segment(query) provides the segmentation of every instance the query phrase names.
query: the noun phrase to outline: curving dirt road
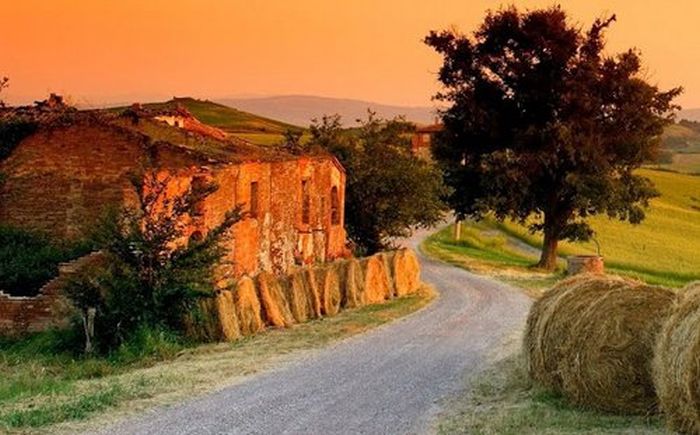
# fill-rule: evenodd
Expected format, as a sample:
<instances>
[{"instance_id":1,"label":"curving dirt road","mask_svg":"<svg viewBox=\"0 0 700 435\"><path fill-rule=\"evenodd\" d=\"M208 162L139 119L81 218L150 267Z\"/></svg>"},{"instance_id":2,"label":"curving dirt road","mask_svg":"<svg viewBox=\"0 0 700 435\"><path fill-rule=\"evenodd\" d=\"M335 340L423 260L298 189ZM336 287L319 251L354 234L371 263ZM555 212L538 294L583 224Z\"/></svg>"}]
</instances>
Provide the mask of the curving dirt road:
<instances>
[{"instance_id":1,"label":"curving dirt road","mask_svg":"<svg viewBox=\"0 0 700 435\"><path fill-rule=\"evenodd\" d=\"M317 352L312 352L280 368L254 377L247 381L173 407L158 409L107 429L104 433L115 434L217 434L221 433L262 434L303 433L322 434L346 433L384 434L429 432L443 401L463 389L465 376L476 373L482 368L488 353L501 344L504 337L524 323L530 300L516 289L421 256L423 280L433 285L441 295L434 303L413 315L361 335L342 341ZM427 234L419 233L408 243L414 246Z\"/></svg>"}]
</instances>

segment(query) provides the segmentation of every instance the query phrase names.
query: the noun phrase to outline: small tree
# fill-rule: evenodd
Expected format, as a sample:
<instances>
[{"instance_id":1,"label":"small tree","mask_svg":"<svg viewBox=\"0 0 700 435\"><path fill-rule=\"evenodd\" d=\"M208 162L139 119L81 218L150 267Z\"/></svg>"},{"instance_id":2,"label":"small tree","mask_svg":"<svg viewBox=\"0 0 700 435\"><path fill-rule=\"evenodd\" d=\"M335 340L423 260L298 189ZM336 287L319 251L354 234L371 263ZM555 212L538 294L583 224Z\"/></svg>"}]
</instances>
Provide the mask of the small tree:
<instances>
[{"instance_id":1,"label":"small tree","mask_svg":"<svg viewBox=\"0 0 700 435\"><path fill-rule=\"evenodd\" d=\"M501 220L508 218L530 223L530 230L544 232L544 243L539 266L548 269L556 267L557 245L561 239L586 240L592 236L592 230L586 221L591 215L602 214L635 224L643 220L648 201L657 194L650 180L635 174L634 170L657 153L661 132L672 119L672 101L681 91L680 87L663 93L642 78L640 57L633 49L613 57L605 56L603 33L616 18L598 20L585 32L568 21L566 13L559 7L523 12L511 7L488 15L472 38L453 31L431 32L425 42L444 57L438 77L444 88L436 98L451 104L442 114L445 129L437 138L434 154L444 171L446 183L454 189L448 200L458 216L480 218L489 213Z\"/></svg>"},{"instance_id":2,"label":"small tree","mask_svg":"<svg viewBox=\"0 0 700 435\"><path fill-rule=\"evenodd\" d=\"M368 118L360 122L359 128L355 130L342 130L340 116L325 116L311 126L310 131L312 138L309 147L322 149L334 153L347 171L345 223L350 239L357 244L362 252L370 254L390 246L392 238L409 236L414 226L430 226L441 220L444 204L440 199L446 192L438 169L413 155L410 148L410 135L414 127L402 119L384 120L369 112Z\"/></svg>"},{"instance_id":3,"label":"small tree","mask_svg":"<svg viewBox=\"0 0 700 435\"><path fill-rule=\"evenodd\" d=\"M81 278L76 285L68 285L67 296L86 317L90 308L96 308L95 331L96 341L105 349L110 349L124 341L140 327L161 327L180 332L184 315L193 309L198 298L212 296L214 292L213 280L226 252L223 242L229 228L239 220L239 210L235 209L228 213L222 223L212 229L202 239L192 238L185 244L187 222L203 199L216 189L214 185L197 186L185 193L173 197L167 194L169 179L159 179L155 173L150 173L134 182L138 196L138 206L108 211L95 233L95 243L106 255L106 269Z\"/></svg>"}]
</instances>

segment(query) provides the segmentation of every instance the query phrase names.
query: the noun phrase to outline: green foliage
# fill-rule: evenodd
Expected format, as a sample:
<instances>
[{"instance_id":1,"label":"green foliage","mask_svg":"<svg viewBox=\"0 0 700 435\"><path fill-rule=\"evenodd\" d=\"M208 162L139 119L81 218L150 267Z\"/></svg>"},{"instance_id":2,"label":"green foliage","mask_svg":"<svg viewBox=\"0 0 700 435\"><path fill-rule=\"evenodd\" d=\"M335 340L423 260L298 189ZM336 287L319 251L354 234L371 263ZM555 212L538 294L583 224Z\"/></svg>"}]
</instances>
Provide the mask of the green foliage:
<instances>
[{"instance_id":1,"label":"green foliage","mask_svg":"<svg viewBox=\"0 0 700 435\"><path fill-rule=\"evenodd\" d=\"M358 129L352 131L342 130L340 116L325 116L309 128L312 137L307 147L329 151L337 157L347 171L345 205L345 223L350 239L357 244L361 252L370 254L385 248L391 244L391 238L409 236L413 227L420 226L429 227L440 220L444 209L442 198L447 192L438 169L433 165L418 158L411 151L409 138L414 126L401 119L383 120L370 111L367 119L362 121Z\"/></svg>"},{"instance_id":2,"label":"green foliage","mask_svg":"<svg viewBox=\"0 0 700 435\"><path fill-rule=\"evenodd\" d=\"M79 257L91 250L88 243L71 243L54 241L44 234L0 225L0 289L12 295L19 296L34 296L43 285L58 275L58 267L60 263L69 261Z\"/></svg>"},{"instance_id":3,"label":"green foliage","mask_svg":"<svg viewBox=\"0 0 700 435\"><path fill-rule=\"evenodd\" d=\"M596 20L586 33L569 21L565 12L559 7L521 12L513 7L489 14L472 38L452 31L431 32L426 40L445 60L438 76L445 89L436 97L452 105L443 112L444 131L437 138L434 154L444 170L447 183L454 189L448 201L459 216L481 217L492 212L500 220L508 218L524 222L532 215L543 217L529 229L544 232L545 240L540 266L550 269L555 266L557 242L562 239L586 240L593 234L587 222L590 216L600 214L631 223L641 223L648 201L657 194L649 180L634 173L634 169L655 157L663 130L671 121L672 101L681 92L679 88L664 92L643 80L641 60L632 49L614 57L605 57L603 33L615 19Z\"/></svg>"},{"instance_id":4,"label":"green foliage","mask_svg":"<svg viewBox=\"0 0 700 435\"><path fill-rule=\"evenodd\" d=\"M66 287L65 292L74 305L85 313L87 307L96 308L95 339L98 350L104 352L115 349L128 340L141 328L161 328L172 331L181 331L183 318L195 305L197 298L213 294L213 277L226 252L223 242L226 232L240 217L237 209L229 213L220 225L212 229L200 240L193 238L184 244L187 217L193 214L201 200L215 190L215 186L194 187L183 195L172 197L167 194L168 179L158 179L155 174L149 174L136 184L140 207L108 211L95 233L95 243L106 255L105 266L97 270L87 270L83 276L79 276Z\"/></svg>"}]
</instances>

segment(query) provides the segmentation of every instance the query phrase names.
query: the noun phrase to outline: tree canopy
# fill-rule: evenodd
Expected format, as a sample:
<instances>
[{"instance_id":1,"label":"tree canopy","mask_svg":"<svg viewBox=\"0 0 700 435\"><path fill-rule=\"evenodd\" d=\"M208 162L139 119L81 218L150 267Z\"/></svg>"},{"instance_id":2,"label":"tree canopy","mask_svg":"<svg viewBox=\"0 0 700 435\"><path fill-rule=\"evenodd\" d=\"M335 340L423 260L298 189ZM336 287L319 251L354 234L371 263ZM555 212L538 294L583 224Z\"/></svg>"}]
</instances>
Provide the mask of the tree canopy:
<instances>
[{"instance_id":1,"label":"tree canopy","mask_svg":"<svg viewBox=\"0 0 700 435\"><path fill-rule=\"evenodd\" d=\"M310 131L312 137L308 146L322 149L334 154L347 170L345 222L349 237L357 246L362 253L372 253L391 246L391 238L410 236L413 226L431 226L440 220L445 206L441 198L447 193L440 172L434 165L416 157L410 150L410 134L415 127L401 118L383 120L370 111L367 119L361 120L358 129L343 129L339 115L325 116L311 126Z\"/></svg>"},{"instance_id":2,"label":"tree canopy","mask_svg":"<svg viewBox=\"0 0 700 435\"><path fill-rule=\"evenodd\" d=\"M672 120L673 100L681 91L680 87L663 92L643 78L640 54L633 49L613 56L604 54L604 32L615 20L615 16L597 20L585 31L570 21L561 7L524 11L512 7L488 13L480 28L470 36L451 30L431 32L424 41L444 58L438 77L444 89L435 97L449 104L442 114L444 129L437 138L433 153L444 171L446 183L453 189L448 201L458 216L480 218L491 212L499 219L514 219L544 233L544 246L539 266L549 269L555 268L558 240L588 240L593 234L586 218L600 214L637 224L643 220L648 201L657 194L650 180L635 174L634 170L656 154L663 129Z\"/></svg>"}]
</instances>

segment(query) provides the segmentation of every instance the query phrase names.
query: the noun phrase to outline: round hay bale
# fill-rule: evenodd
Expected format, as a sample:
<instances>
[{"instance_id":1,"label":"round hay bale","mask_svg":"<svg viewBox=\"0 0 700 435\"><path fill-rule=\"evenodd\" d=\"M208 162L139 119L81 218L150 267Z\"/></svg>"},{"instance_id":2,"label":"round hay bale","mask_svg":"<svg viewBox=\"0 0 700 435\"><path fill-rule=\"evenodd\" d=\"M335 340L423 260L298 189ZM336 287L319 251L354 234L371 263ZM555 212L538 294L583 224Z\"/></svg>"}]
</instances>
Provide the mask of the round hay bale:
<instances>
[{"instance_id":1,"label":"round hay bale","mask_svg":"<svg viewBox=\"0 0 700 435\"><path fill-rule=\"evenodd\" d=\"M302 323L307 321L314 316L314 310L313 303L309 289L309 285L307 281L303 270L297 270L284 280L284 286L285 291L292 315L297 322Z\"/></svg>"},{"instance_id":2,"label":"round hay bale","mask_svg":"<svg viewBox=\"0 0 700 435\"><path fill-rule=\"evenodd\" d=\"M221 337L226 341L233 341L241 337L241 333L237 315L232 291L228 290L219 290L215 299L216 309L221 331Z\"/></svg>"},{"instance_id":3,"label":"round hay bale","mask_svg":"<svg viewBox=\"0 0 700 435\"><path fill-rule=\"evenodd\" d=\"M398 251L387 251L376 254L382 258L384 262L384 266L387 274L389 285L389 293L391 298L397 296L396 287L395 277L393 264Z\"/></svg>"},{"instance_id":4,"label":"round hay bale","mask_svg":"<svg viewBox=\"0 0 700 435\"><path fill-rule=\"evenodd\" d=\"M195 305L187 314L184 319L185 335L190 338L197 341L210 342L218 341L223 339L223 330L218 313L217 300L216 296L212 295L207 297L201 297L196 301Z\"/></svg>"},{"instance_id":5,"label":"round hay bale","mask_svg":"<svg viewBox=\"0 0 700 435\"><path fill-rule=\"evenodd\" d=\"M385 264L384 260L380 254L365 258L361 262L365 278L364 282L365 296L365 300L367 304L381 303L391 298L391 288L388 271Z\"/></svg>"},{"instance_id":6,"label":"round hay bale","mask_svg":"<svg viewBox=\"0 0 700 435\"><path fill-rule=\"evenodd\" d=\"M392 266L396 292L398 297L414 293L420 288L420 265L414 252L408 249L404 249L399 251L395 254Z\"/></svg>"},{"instance_id":7,"label":"round hay bale","mask_svg":"<svg viewBox=\"0 0 700 435\"><path fill-rule=\"evenodd\" d=\"M562 392L572 403L608 412L632 414L648 414L656 411L657 403L651 368L655 342L664 322L668 318L675 296L674 292L666 288L633 284L617 286L593 298L589 298L585 307L578 303L575 297L566 304L560 304L557 309L562 315L576 318L565 341L559 343L562 348L562 358L559 364L559 373L562 380Z\"/></svg>"},{"instance_id":8,"label":"round hay bale","mask_svg":"<svg viewBox=\"0 0 700 435\"><path fill-rule=\"evenodd\" d=\"M294 322L294 318L291 312L288 300L282 286L275 276L267 272L263 272L257 276L257 287L262 308L263 317L268 325L278 327L286 327L291 326Z\"/></svg>"},{"instance_id":9,"label":"round hay bale","mask_svg":"<svg viewBox=\"0 0 700 435\"><path fill-rule=\"evenodd\" d=\"M304 268L302 272L304 283L307 293L307 295L313 316L313 318L320 318L322 315L322 308L320 291L314 271L309 268Z\"/></svg>"},{"instance_id":10,"label":"round hay bale","mask_svg":"<svg viewBox=\"0 0 700 435\"><path fill-rule=\"evenodd\" d=\"M341 298L339 273L338 272L339 266L336 262L319 268L316 272L316 276L320 295L321 309L323 315L330 316L336 315L340 309Z\"/></svg>"},{"instance_id":11,"label":"round hay bale","mask_svg":"<svg viewBox=\"0 0 700 435\"><path fill-rule=\"evenodd\" d=\"M700 282L691 284L681 292L657 340L653 365L654 384L657 391L661 411L665 414L667 423L672 429L684 433L700 433Z\"/></svg>"},{"instance_id":12,"label":"round hay bale","mask_svg":"<svg viewBox=\"0 0 700 435\"><path fill-rule=\"evenodd\" d=\"M356 258L351 258L342 263L341 269L342 283L342 306L345 308L356 308L364 305L364 277L361 264Z\"/></svg>"},{"instance_id":13,"label":"round hay bale","mask_svg":"<svg viewBox=\"0 0 700 435\"><path fill-rule=\"evenodd\" d=\"M234 302L240 330L242 335L252 335L264 329L264 324L261 315L261 306L256 291L254 281L248 277L243 277L237 282L236 289L234 293Z\"/></svg>"},{"instance_id":14,"label":"round hay bale","mask_svg":"<svg viewBox=\"0 0 700 435\"><path fill-rule=\"evenodd\" d=\"M557 392L561 392L562 383L559 371L559 363L562 357L562 344L568 340L569 331L579 313L572 317L568 315L571 309L564 311L559 310L560 305L580 310L586 307L589 303L612 289L617 287L630 285L633 281L628 281L618 277L601 275L581 274L561 281L548 291L538 300L531 307L526 324L523 347L526 363L530 377L539 384L547 389Z\"/></svg>"}]
</instances>

